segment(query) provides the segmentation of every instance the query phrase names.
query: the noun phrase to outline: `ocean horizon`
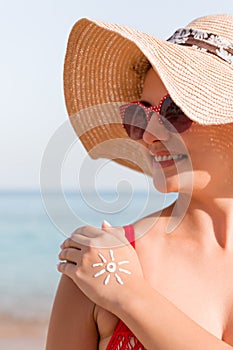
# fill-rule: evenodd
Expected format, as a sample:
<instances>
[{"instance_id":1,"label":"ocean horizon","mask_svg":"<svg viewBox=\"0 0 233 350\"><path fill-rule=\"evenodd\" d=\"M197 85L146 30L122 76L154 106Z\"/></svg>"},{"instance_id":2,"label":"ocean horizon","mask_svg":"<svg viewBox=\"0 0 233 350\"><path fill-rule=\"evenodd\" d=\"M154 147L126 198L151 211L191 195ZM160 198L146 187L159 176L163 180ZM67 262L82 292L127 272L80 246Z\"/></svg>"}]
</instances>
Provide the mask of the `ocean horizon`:
<instances>
[{"instance_id":1,"label":"ocean horizon","mask_svg":"<svg viewBox=\"0 0 233 350\"><path fill-rule=\"evenodd\" d=\"M104 219L110 222L113 226L125 225L133 222L139 218L169 205L175 198L175 194L163 196L155 192L148 193L136 192L132 194L126 193L117 193L105 190L97 194L86 191L82 192L68 190L61 194L51 190L41 194L39 190L13 190L0 190L0 235L1 239L0 252L0 267L1 271L0 286L0 321L6 320L32 322L47 322L49 317L60 275L56 270L57 256L60 250L60 245L69 234L76 228L87 224L99 227Z\"/></svg>"}]
</instances>

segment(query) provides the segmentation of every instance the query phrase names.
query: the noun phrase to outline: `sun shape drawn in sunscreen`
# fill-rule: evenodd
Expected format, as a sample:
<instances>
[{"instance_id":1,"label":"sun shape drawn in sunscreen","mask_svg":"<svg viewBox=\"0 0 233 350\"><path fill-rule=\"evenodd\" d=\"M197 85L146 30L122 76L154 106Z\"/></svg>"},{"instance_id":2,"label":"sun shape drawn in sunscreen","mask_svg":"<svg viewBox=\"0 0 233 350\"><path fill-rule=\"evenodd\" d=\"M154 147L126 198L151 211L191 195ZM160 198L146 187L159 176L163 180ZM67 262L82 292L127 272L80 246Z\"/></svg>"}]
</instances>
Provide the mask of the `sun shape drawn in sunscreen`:
<instances>
[{"instance_id":1,"label":"sun shape drawn in sunscreen","mask_svg":"<svg viewBox=\"0 0 233 350\"><path fill-rule=\"evenodd\" d=\"M93 275L94 278L98 277L106 273L107 273L107 275L104 280L104 285L106 285L109 283L111 274L114 274L114 276L117 282L122 285L124 284L121 278L117 272L120 271L118 272L124 273L129 275L132 273L128 270L118 267L122 265L130 262L127 260L116 262L114 257L113 250L110 249L109 253L111 260L109 263L106 258L100 253L98 253L98 255L102 261L103 262L95 263L92 266L93 268L98 267L105 267Z\"/></svg>"}]
</instances>

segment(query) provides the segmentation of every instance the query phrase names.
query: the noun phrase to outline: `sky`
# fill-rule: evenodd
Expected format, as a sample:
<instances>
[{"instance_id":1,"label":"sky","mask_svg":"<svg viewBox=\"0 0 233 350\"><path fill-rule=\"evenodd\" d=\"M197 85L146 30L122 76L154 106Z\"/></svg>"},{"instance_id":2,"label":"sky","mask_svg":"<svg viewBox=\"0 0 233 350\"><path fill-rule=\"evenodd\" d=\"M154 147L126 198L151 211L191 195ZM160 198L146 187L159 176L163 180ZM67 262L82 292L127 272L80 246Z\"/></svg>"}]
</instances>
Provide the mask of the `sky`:
<instances>
[{"instance_id":1,"label":"sky","mask_svg":"<svg viewBox=\"0 0 233 350\"><path fill-rule=\"evenodd\" d=\"M103 0L87 0L83 1L75 0L42 0L38 1L24 0L10 0L6 1L0 0L1 60L0 69L1 77L0 81L1 105L0 154L0 190L39 189L40 185L41 164L50 142L58 130L68 119L63 96L63 65L68 35L74 23L82 17L87 17L130 26L164 39L168 38L175 30L186 25L192 20L203 15L222 13L228 13L233 14L233 0L199 0L193 1L171 0L162 1L150 0L119 0L115 1ZM80 184L77 180L78 175L82 169L83 162L93 164L87 157L83 148L79 141L73 142L62 163L61 180L64 188L72 189L78 186L88 187L88 177ZM99 179L99 187L112 186L115 181L119 181L129 176L135 187L141 188L142 182L146 182L143 176L111 163L107 162L103 170L106 179L103 186L103 180ZM75 140L71 125L66 133L71 140ZM53 172L47 185L53 187Z\"/></svg>"}]
</instances>

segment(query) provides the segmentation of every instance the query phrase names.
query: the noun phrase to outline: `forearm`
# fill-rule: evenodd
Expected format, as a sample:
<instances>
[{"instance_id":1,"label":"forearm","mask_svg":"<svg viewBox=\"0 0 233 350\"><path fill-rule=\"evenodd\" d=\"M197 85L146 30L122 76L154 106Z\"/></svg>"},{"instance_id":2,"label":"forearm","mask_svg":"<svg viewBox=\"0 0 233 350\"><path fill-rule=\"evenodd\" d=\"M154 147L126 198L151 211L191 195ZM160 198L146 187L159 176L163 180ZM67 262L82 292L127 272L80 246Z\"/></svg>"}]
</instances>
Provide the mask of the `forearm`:
<instances>
[{"instance_id":1,"label":"forearm","mask_svg":"<svg viewBox=\"0 0 233 350\"><path fill-rule=\"evenodd\" d=\"M220 340L205 330L186 315L167 299L153 289L143 280L138 282L138 285L131 289L126 290L114 311L125 323L143 344L147 349L154 350L228 350L233 349L231 346Z\"/></svg>"}]
</instances>

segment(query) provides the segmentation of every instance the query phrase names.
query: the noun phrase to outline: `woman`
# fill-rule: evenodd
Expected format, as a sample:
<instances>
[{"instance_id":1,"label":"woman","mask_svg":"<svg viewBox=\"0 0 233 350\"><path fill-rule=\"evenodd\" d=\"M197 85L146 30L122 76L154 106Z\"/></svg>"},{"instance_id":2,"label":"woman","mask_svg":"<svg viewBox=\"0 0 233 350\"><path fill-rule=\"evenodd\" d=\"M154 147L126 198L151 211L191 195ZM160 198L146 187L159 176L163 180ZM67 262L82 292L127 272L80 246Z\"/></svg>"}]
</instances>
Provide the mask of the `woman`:
<instances>
[{"instance_id":1,"label":"woman","mask_svg":"<svg viewBox=\"0 0 233 350\"><path fill-rule=\"evenodd\" d=\"M104 221L101 229L90 227L79 228L61 246L59 270L63 275L57 292L50 323L47 342L47 350L78 349L125 349L174 350L233 349L233 166L232 147L233 121L233 15L217 15L199 18L175 33L167 42L125 27L87 20L78 21L70 35L65 64L65 92L67 107L73 126L92 157L105 156L137 170L150 173L157 189L163 192L179 192L178 201L162 211L137 221L124 229L120 227L112 227Z\"/></svg>"}]
</instances>

